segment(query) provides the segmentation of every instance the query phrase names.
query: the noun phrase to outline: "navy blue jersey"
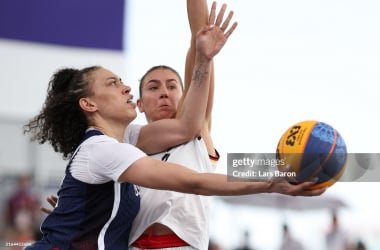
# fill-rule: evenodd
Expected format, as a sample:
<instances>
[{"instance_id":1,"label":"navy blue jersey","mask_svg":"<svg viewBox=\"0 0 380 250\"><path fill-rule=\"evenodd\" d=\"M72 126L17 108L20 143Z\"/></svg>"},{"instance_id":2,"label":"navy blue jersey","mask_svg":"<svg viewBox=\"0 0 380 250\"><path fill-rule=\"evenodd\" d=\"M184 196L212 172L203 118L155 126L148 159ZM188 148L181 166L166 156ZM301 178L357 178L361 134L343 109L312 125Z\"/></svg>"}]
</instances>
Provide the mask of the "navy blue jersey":
<instances>
[{"instance_id":1,"label":"navy blue jersey","mask_svg":"<svg viewBox=\"0 0 380 250\"><path fill-rule=\"evenodd\" d=\"M139 209L140 203L140 198L134 185L129 183L119 183L112 181L102 184L90 184L79 181L72 176L69 170L71 162L71 160L66 169L65 176L58 194L59 198L58 204L51 214L49 214L42 224L41 229L43 239L30 246L25 249L30 250L43 250L47 249L52 250L67 250L71 249L80 250L108 249L115 250L128 248L128 239L132 223ZM86 133L86 139L94 135L101 135L99 131L92 130Z\"/></svg>"}]
</instances>

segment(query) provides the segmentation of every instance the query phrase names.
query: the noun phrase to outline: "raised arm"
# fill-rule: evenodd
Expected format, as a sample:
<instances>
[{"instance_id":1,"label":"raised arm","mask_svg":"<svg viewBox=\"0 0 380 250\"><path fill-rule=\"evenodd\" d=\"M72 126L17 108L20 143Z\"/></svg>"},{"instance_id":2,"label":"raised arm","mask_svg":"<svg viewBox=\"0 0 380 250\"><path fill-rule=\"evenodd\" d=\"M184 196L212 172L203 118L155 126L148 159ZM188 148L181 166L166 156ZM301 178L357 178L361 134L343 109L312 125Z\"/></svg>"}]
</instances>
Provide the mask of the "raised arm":
<instances>
[{"instance_id":1,"label":"raised arm","mask_svg":"<svg viewBox=\"0 0 380 250\"><path fill-rule=\"evenodd\" d=\"M190 87L191 83L191 73L193 70L195 62L195 49L196 37L197 31L211 20L215 20L216 7L216 3L213 2L209 17L208 11L207 0L187 0L187 7L188 19L191 32L191 40L190 47L187 54L185 65L185 88L183 98L187 95L187 92ZM214 64L212 61L211 65L209 91L205 116L201 134L204 140L209 154L211 155L215 155L214 145L211 136L211 124L212 112L214 96ZM227 6L223 4L215 22L220 24L222 22ZM228 13L227 19L228 21L232 19L233 13L232 11ZM234 29L238 23L234 23L233 25Z\"/></svg>"},{"instance_id":2,"label":"raised arm","mask_svg":"<svg viewBox=\"0 0 380 250\"><path fill-rule=\"evenodd\" d=\"M186 96L191 84L191 78L195 63L196 45L196 37L197 33L203 26L207 25L211 16L209 17L207 2L207 0L187 0L187 10L188 20L190 28L191 34L190 46L188 50L185 63L184 88L184 93L182 98L183 100ZM210 78L209 87L209 93L208 97L205 117L205 121L210 128L211 117L211 113L213 101L214 87L214 74L213 61L211 64ZM211 14L215 14L216 3L215 5L215 1L212 6Z\"/></svg>"},{"instance_id":3,"label":"raised arm","mask_svg":"<svg viewBox=\"0 0 380 250\"><path fill-rule=\"evenodd\" d=\"M218 26L223 22L224 16L227 6L226 4L223 4L216 18L216 2L213 2L211 9L210 16L208 12L207 0L187 0L187 7L188 19L191 32L191 40L190 47L187 54L185 65L185 85L184 98L186 95L186 93L190 86L191 82L191 72L193 71L195 60L195 49L196 35L199 30L210 21L215 22ZM209 87L210 87L205 119L207 123L209 129L211 126L211 116L213 103L214 89L214 63L212 62ZM223 25L227 25L231 20L233 16L233 11L230 11ZM232 28L235 29L237 25L235 21L232 25Z\"/></svg>"},{"instance_id":4,"label":"raised arm","mask_svg":"<svg viewBox=\"0 0 380 250\"><path fill-rule=\"evenodd\" d=\"M235 26L229 27L229 19L222 23L222 20L210 18L209 26L204 26L201 30L197 32L195 46L194 66L192 72L191 82L186 95L177 111L176 119L165 119L153 122L141 128L140 134L138 139L137 146L148 154L160 152L171 147L188 141L199 135L204 124L206 110L209 93L210 71L213 58L222 48L233 31Z\"/></svg>"}]
</instances>

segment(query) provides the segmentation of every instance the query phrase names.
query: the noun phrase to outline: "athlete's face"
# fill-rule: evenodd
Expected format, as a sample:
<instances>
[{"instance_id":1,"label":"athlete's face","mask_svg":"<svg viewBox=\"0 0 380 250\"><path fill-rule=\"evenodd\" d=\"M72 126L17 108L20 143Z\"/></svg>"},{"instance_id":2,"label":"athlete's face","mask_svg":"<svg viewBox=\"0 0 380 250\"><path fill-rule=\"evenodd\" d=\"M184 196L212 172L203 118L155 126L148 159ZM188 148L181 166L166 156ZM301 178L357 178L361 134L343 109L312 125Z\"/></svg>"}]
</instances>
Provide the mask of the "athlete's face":
<instances>
[{"instance_id":1,"label":"athlete's face","mask_svg":"<svg viewBox=\"0 0 380 250\"><path fill-rule=\"evenodd\" d=\"M88 99L93 106L96 107L97 115L103 120L123 123L128 123L132 121L136 116L136 104L132 102L133 95L130 94L131 88L123 83L120 78L112 72L103 68L101 68L91 73L90 78L91 86L93 94Z\"/></svg>"},{"instance_id":2,"label":"athlete's face","mask_svg":"<svg viewBox=\"0 0 380 250\"><path fill-rule=\"evenodd\" d=\"M142 84L141 91L141 98L137 102L138 107L141 112L145 112L145 115L148 122L152 122L158 120L168 118L174 118L176 113L179 101L182 95L182 89L180 80L175 73L168 69L157 69L147 74Z\"/></svg>"}]
</instances>

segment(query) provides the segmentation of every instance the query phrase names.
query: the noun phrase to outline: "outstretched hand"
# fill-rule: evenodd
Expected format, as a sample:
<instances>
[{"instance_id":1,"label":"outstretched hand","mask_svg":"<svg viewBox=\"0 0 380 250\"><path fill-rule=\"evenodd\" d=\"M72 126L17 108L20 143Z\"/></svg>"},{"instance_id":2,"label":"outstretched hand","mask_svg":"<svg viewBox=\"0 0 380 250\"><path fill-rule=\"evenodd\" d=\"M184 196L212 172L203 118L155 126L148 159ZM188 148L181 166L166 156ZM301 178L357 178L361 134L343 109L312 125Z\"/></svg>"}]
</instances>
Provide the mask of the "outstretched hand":
<instances>
[{"instance_id":1,"label":"outstretched hand","mask_svg":"<svg viewBox=\"0 0 380 250\"><path fill-rule=\"evenodd\" d=\"M317 183L317 178L310 180L302 182L298 182L294 178L284 177L277 177L273 176L267 180L268 186L268 192L273 193L277 193L294 196L319 196L325 192L326 188L322 188L318 189L312 187ZM285 173L291 171L291 165L289 164L283 167L281 172ZM292 184L296 182L298 184Z\"/></svg>"},{"instance_id":2,"label":"outstretched hand","mask_svg":"<svg viewBox=\"0 0 380 250\"><path fill-rule=\"evenodd\" d=\"M217 16L216 15L216 2L213 2L210 13L209 18L208 26L206 26L197 33L196 44L196 48L199 54L211 60L222 48L225 44L229 37L237 27L237 22L234 22L230 27L230 23L233 16L233 12L231 10L224 21L224 16L227 6L226 4L223 4Z\"/></svg>"},{"instance_id":3,"label":"outstretched hand","mask_svg":"<svg viewBox=\"0 0 380 250\"><path fill-rule=\"evenodd\" d=\"M316 183L311 181L300 183L295 185L290 183L284 179L280 180L272 181L269 190L269 192L271 192L289 195L294 196L318 196L322 194L326 191L326 188L316 189L311 189L311 187Z\"/></svg>"}]
</instances>

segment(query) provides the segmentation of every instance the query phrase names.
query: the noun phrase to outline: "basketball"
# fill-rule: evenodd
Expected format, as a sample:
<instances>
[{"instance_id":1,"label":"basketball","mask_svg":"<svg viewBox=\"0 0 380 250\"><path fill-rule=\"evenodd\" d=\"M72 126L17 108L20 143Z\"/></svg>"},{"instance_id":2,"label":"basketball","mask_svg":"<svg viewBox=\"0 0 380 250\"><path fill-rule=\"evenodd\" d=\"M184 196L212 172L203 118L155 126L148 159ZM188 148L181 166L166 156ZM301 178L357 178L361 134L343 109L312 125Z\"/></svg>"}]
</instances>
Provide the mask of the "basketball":
<instances>
[{"instance_id":1,"label":"basketball","mask_svg":"<svg viewBox=\"0 0 380 250\"><path fill-rule=\"evenodd\" d=\"M313 120L309 120L296 123L285 131L278 143L276 151L276 159L282 163L278 165L279 171L287 171L290 173L294 173L293 177L289 178L289 182L295 184L306 181L311 181L317 178L317 182L309 189L314 189L328 187L334 184L343 174L345 170L347 159L347 152L346 145L342 137L334 127L322 122Z\"/></svg>"}]
</instances>

